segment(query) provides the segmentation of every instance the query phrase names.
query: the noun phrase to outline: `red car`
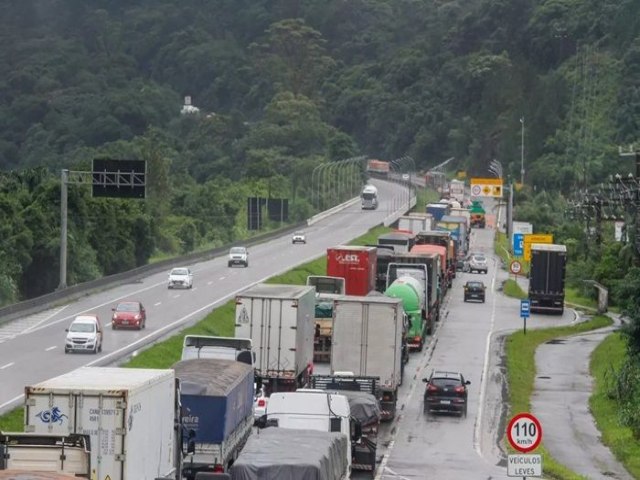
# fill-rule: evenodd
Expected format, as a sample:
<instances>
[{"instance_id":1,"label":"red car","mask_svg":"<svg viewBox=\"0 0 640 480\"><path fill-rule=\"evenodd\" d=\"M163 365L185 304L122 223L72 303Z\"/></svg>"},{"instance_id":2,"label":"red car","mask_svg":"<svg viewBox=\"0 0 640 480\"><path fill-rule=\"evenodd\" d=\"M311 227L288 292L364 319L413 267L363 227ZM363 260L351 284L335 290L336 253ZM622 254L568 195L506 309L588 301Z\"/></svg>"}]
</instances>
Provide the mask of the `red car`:
<instances>
[{"instance_id":1,"label":"red car","mask_svg":"<svg viewBox=\"0 0 640 480\"><path fill-rule=\"evenodd\" d=\"M119 328L134 328L140 330L146 327L146 312L142 303L135 301L120 302L116 307L112 309L113 313L112 320L112 329L115 330Z\"/></svg>"}]
</instances>

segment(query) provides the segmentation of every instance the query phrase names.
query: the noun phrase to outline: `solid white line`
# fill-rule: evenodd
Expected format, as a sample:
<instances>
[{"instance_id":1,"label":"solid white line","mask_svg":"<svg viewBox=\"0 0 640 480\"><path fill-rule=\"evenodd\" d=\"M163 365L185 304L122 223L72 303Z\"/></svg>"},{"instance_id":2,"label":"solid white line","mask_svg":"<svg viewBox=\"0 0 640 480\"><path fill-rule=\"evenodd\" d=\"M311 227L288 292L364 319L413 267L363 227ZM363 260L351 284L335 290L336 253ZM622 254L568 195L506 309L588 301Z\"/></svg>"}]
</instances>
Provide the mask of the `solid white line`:
<instances>
[{"instance_id":1,"label":"solid white line","mask_svg":"<svg viewBox=\"0 0 640 480\"><path fill-rule=\"evenodd\" d=\"M158 306L161 305L162 302L158 302L154 304L154 306Z\"/></svg>"},{"instance_id":2,"label":"solid white line","mask_svg":"<svg viewBox=\"0 0 640 480\"><path fill-rule=\"evenodd\" d=\"M1 367L0 366L0 370L3 370L14 365L15 363L16 362L11 362L7 364Z\"/></svg>"},{"instance_id":3,"label":"solid white line","mask_svg":"<svg viewBox=\"0 0 640 480\"><path fill-rule=\"evenodd\" d=\"M224 276L219 278L220 281L225 279L227 277Z\"/></svg>"},{"instance_id":4,"label":"solid white line","mask_svg":"<svg viewBox=\"0 0 640 480\"><path fill-rule=\"evenodd\" d=\"M490 329L486 337L484 361L482 377L480 387L480 391L478 411L474 431L473 445L476 452L483 459L481 444L481 437L482 419L484 411L483 407L485 400L488 375L491 340L494 331L496 310L497 298L497 294L495 289L496 277L494 273L491 285L491 289L494 294L493 298L491 318Z\"/></svg>"},{"instance_id":5,"label":"solid white line","mask_svg":"<svg viewBox=\"0 0 640 480\"><path fill-rule=\"evenodd\" d=\"M51 346L53 347L49 347L45 349L45 351L49 351L53 350L57 348L57 346Z\"/></svg>"}]
</instances>

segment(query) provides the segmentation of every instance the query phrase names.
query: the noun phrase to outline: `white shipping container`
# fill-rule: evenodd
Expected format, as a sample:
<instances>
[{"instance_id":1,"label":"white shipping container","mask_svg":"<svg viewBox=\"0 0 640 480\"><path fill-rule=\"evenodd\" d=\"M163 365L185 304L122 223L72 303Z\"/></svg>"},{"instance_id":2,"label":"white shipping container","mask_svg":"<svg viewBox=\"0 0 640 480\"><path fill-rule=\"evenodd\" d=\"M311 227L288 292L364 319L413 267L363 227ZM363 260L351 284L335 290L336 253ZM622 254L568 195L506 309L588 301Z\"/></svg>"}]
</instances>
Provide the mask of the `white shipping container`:
<instances>
[{"instance_id":1,"label":"white shipping container","mask_svg":"<svg viewBox=\"0 0 640 480\"><path fill-rule=\"evenodd\" d=\"M380 386L384 389L395 390L401 382L402 341L404 316L402 300L388 297L369 297L343 296L334 301L331 355L331 372L348 371L357 376L380 376Z\"/></svg>"},{"instance_id":2,"label":"white shipping container","mask_svg":"<svg viewBox=\"0 0 640 480\"><path fill-rule=\"evenodd\" d=\"M90 435L92 478L116 480L152 480L175 475L176 439L174 428L176 404L174 370L164 370L94 367L83 367L76 370L25 388L25 432L62 434L77 433Z\"/></svg>"},{"instance_id":3,"label":"white shipping container","mask_svg":"<svg viewBox=\"0 0 640 480\"><path fill-rule=\"evenodd\" d=\"M294 378L301 374L313 361L315 326L315 288L311 286L258 284L240 293L236 298L236 320L235 337L251 338L256 359L255 368L258 375L265 377Z\"/></svg>"}]
</instances>

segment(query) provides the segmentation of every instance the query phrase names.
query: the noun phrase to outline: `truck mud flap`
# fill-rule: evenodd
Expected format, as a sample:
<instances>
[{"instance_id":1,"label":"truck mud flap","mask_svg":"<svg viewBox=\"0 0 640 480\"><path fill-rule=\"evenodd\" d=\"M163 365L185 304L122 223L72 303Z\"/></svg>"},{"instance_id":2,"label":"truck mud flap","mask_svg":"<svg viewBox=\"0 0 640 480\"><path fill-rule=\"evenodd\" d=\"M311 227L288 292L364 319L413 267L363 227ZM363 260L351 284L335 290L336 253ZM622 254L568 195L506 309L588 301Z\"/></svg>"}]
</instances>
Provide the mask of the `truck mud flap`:
<instances>
[{"instance_id":1,"label":"truck mud flap","mask_svg":"<svg viewBox=\"0 0 640 480\"><path fill-rule=\"evenodd\" d=\"M354 446L352 456L352 468L355 470L375 472L376 463L376 455L377 443L367 438L363 437L360 442Z\"/></svg>"}]
</instances>

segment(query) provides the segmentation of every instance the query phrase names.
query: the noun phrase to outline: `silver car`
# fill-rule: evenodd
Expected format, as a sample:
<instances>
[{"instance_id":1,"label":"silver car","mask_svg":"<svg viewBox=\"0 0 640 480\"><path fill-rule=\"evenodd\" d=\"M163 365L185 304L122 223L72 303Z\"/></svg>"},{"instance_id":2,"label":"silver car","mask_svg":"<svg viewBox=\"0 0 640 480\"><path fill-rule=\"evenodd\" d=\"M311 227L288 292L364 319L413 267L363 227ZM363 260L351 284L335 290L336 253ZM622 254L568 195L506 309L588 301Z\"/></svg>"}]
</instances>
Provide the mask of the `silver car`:
<instances>
[{"instance_id":1,"label":"silver car","mask_svg":"<svg viewBox=\"0 0 640 480\"><path fill-rule=\"evenodd\" d=\"M475 272L487 274L488 272L488 264L486 256L482 255L471 255L468 259L465 266L464 270L468 272L474 273Z\"/></svg>"}]
</instances>

